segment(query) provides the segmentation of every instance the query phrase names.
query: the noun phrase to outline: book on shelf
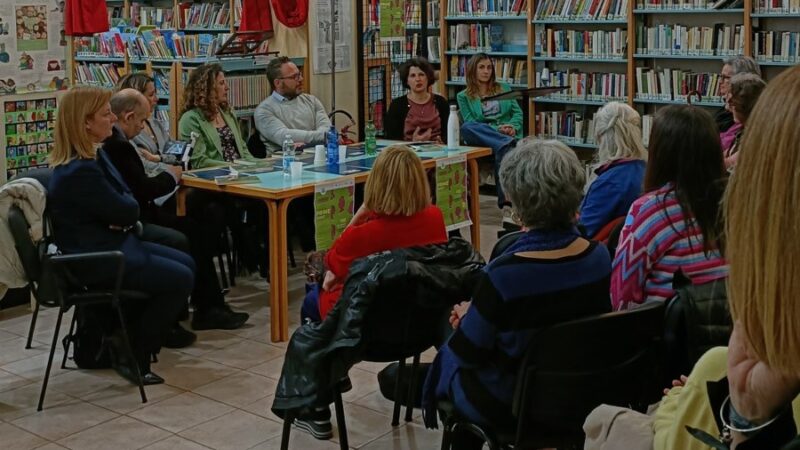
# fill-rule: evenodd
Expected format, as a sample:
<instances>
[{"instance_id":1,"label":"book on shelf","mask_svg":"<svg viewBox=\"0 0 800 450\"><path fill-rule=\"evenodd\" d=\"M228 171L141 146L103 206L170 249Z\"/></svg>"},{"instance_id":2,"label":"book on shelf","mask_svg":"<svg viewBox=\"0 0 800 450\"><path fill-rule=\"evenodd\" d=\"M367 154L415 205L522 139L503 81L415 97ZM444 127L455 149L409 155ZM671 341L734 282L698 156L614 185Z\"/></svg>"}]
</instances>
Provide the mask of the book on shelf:
<instances>
[{"instance_id":1,"label":"book on shelf","mask_svg":"<svg viewBox=\"0 0 800 450\"><path fill-rule=\"evenodd\" d=\"M169 70L159 69L153 69L153 77L157 95L165 96L169 96L170 92L170 75Z\"/></svg>"},{"instance_id":2,"label":"book on shelf","mask_svg":"<svg viewBox=\"0 0 800 450\"><path fill-rule=\"evenodd\" d=\"M800 0L753 0L753 4L754 12L767 14L772 13L777 14L796 13L800 13Z\"/></svg>"},{"instance_id":3,"label":"book on shelf","mask_svg":"<svg viewBox=\"0 0 800 450\"><path fill-rule=\"evenodd\" d=\"M440 36L436 35L436 36L427 36L428 57L429 61L433 63L437 63L441 61Z\"/></svg>"},{"instance_id":4,"label":"book on shelf","mask_svg":"<svg viewBox=\"0 0 800 450\"><path fill-rule=\"evenodd\" d=\"M404 21L407 27L421 27L421 7L420 0L411 0L405 2L404 17Z\"/></svg>"},{"instance_id":5,"label":"book on shelf","mask_svg":"<svg viewBox=\"0 0 800 450\"><path fill-rule=\"evenodd\" d=\"M99 87L113 88L125 73L124 68L112 63L101 64L99 63L84 63L80 62L76 63L75 70L77 84L82 85L101 86Z\"/></svg>"},{"instance_id":6,"label":"book on shelf","mask_svg":"<svg viewBox=\"0 0 800 450\"><path fill-rule=\"evenodd\" d=\"M389 56L390 48L390 41L381 40L379 29L375 28L371 28L364 31L363 38L363 44L366 58L384 58Z\"/></svg>"},{"instance_id":7,"label":"book on shelf","mask_svg":"<svg viewBox=\"0 0 800 450\"><path fill-rule=\"evenodd\" d=\"M209 34L186 34L181 31L152 29L154 30L145 30L138 34L130 33L123 33L124 40L127 44L128 53L129 57L137 59L184 59L212 57L229 35L225 33Z\"/></svg>"},{"instance_id":8,"label":"book on shelf","mask_svg":"<svg viewBox=\"0 0 800 450\"><path fill-rule=\"evenodd\" d=\"M496 52L502 51L504 43L504 27L500 24L494 24L490 27L489 34L489 38L490 50Z\"/></svg>"},{"instance_id":9,"label":"book on shelf","mask_svg":"<svg viewBox=\"0 0 800 450\"><path fill-rule=\"evenodd\" d=\"M144 5L140 3L135 2L130 5L130 17L132 21L132 26L147 25L152 25L161 28L174 28L174 9L171 7L167 8Z\"/></svg>"},{"instance_id":10,"label":"book on shelf","mask_svg":"<svg viewBox=\"0 0 800 450\"><path fill-rule=\"evenodd\" d=\"M547 111L543 112L538 112L535 117L535 129L533 134L540 137L559 140L568 144L594 144L594 122L593 118L586 118L584 114L574 111Z\"/></svg>"},{"instance_id":11,"label":"book on shelf","mask_svg":"<svg viewBox=\"0 0 800 450\"><path fill-rule=\"evenodd\" d=\"M169 105L157 105L154 115L155 119L160 122L163 128L168 132L170 127L169 126L170 121L169 120Z\"/></svg>"},{"instance_id":12,"label":"book on shelf","mask_svg":"<svg viewBox=\"0 0 800 450\"><path fill-rule=\"evenodd\" d=\"M230 27L229 20L229 3L193 3L183 2L178 4L180 24L180 28L226 29Z\"/></svg>"},{"instance_id":13,"label":"book on shelf","mask_svg":"<svg viewBox=\"0 0 800 450\"><path fill-rule=\"evenodd\" d=\"M649 139L651 134L653 122L653 115L647 114L642 116L642 140L644 147L649 147Z\"/></svg>"},{"instance_id":14,"label":"book on shelf","mask_svg":"<svg viewBox=\"0 0 800 450\"><path fill-rule=\"evenodd\" d=\"M534 20L561 20L565 21L576 20L617 20L626 19L628 0L542 0L537 5L534 15Z\"/></svg>"},{"instance_id":15,"label":"book on shelf","mask_svg":"<svg viewBox=\"0 0 800 450\"><path fill-rule=\"evenodd\" d=\"M430 0L427 4L427 16L428 28L439 28L440 24L439 24L441 17L441 12L440 5L438 0Z\"/></svg>"},{"instance_id":16,"label":"book on shelf","mask_svg":"<svg viewBox=\"0 0 800 450\"><path fill-rule=\"evenodd\" d=\"M494 66L496 81L512 84L527 84L527 63L524 59L508 57L490 57ZM450 67L451 81L466 81L466 66L470 56L458 56L450 59Z\"/></svg>"},{"instance_id":17,"label":"book on shelf","mask_svg":"<svg viewBox=\"0 0 800 450\"><path fill-rule=\"evenodd\" d=\"M743 0L647 0L641 1L636 2L636 9L649 10L697 10L722 9L741 8L743 4Z\"/></svg>"},{"instance_id":18,"label":"book on shelf","mask_svg":"<svg viewBox=\"0 0 800 450\"><path fill-rule=\"evenodd\" d=\"M753 38L753 55L756 60L762 62L775 62L794 63L800 61L800 33L789 31L755 31Z\"/></svg>"},{"instance_id":19,"label":"book on shelf","mask_svg":"<svg viewBox=\"0 0 800 450\"><path fill-rule=\"evenodd\" d=\"M687 26L679 24L662 24L654 26L649 26L642 24L637 25L636 50L637 54L660 55L705 56L719 56L738 55L743 53L744 45L744 30L743 25L730 25L718 23L711 26Z\"/></svg>"},{"instance_id":20,"label":"book on shelf","mask_svg":"<svg viewBox=\"0 0 800 450\"><path fill-rule=\"evenodd\" d=\"M268 95L269 91L269 84L265 73L260 74L242 75L231 75L226 78L229 86L229 93L228 97L230 105L234 110L242 111L256 108Z\"/></svg>"},{"instance_id":21,"label":"book on shelf","mask_svg":"<svg viewBox=\"0 0 800 450\"><path fill-rule=\"evenodd\" d=\"M92 36L77 37L73 39L75 51L75 55L79 57L116 57L120 58L124 57L125 51L125 47L122 36L117 30L99 33Z\"/></svg>"},{"instance_id":22,"label":"book on shelf","mask_svg":"<svg viewBox=\"0 0 800 450\"><path fill-rule=\"evenodd\" d=\"M234 24L238 27L241 21L242 15L243 6L242 4L242 0L234 0Z\"/></svg>"},{"instance_id":23,"label":"book on shelf","mask_svg":"<svg viewBox=\"0 0 800 450\"><path fill-rule=\"evenodd\" d=\"M592 101L626 101L628 96L627 87L627 75L623 73L582 72L576 71L553 71L548 72L543 80L541 71L536 73L535 80L535 87L560 86L567 86L568 88L561 92L541 98L548 99L571 101L587 100Z\"/></svg>"},{"instance_id":24,"label":"book on shelf","mask_svg":"<svg viewBox=\"0 0 800 450\"><path fill-rule=\"evenodd\" d=\"M525 15L528 0L451 0L448 4L447 16L466 16L487 15L504 16Z\"/></svg>"},{"instance_id":25,"label":"book on shelf","mask_svg":"<svg viewBox=\"0 0 800 450\"><path fill-rule=\"evenodd\" d=\"M626 58L627 31L620 28L613 30L561 30L549 28L536 30L534 40L534 56L540 56L574 58L595 58L612 59L617 58L622 59Z\"/></svg>"},{"instance_id":26,"label":"book on shelf","mask_svg":"<svg viewBox=\"0 0 800 450\"><path fill-rule=\"evenodd\" d=\"M493 25L488 23L468 24L460 24L449 27L450 40L449 38L449 51L491 51L491 29Z\"/></svg>"},{"instance_id":27,"label":"book on shelf","mask_svg":"<svg viewBox=\"0 0 800 450\"><path fill-rule=\"evenodd\" d=\"M687 96L694 92L701 94L703 102L721 102L722 98L719 92L720 82L719 74L715 73L695 72L688 70L666 68L661 70L636 67L636 98L643 100L674 101L686 101Z\"/></svg>"},{"instance_id":28,"label":"book on shelf","mask_svg":"<svg viewBox=\"0 0 800 450\"><path fill-rule=\"evenodd\" d=\"M391 78L390 89L390 98L393 100L406 94L407 90L404 85L400 76L398 68L395 68L392 72Z\"/></svg>"}]
</instances>

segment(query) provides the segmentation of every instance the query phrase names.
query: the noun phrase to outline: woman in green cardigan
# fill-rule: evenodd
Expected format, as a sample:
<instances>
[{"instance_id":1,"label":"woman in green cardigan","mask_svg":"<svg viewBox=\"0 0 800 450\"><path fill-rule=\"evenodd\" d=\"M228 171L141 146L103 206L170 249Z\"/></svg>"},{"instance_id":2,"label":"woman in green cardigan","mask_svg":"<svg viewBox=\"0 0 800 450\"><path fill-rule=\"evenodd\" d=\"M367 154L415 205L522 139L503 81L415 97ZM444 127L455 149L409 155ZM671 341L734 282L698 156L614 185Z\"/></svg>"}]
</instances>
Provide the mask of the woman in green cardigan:
<instances>
[{"instance_id":1,"label":"woman in green cardigan","mask_svg":"<svg viewBox=\"0 0 800 450\"><path fill-rule=\"evenodd\" d=\"M199 135L191 156L191 165L194 169L218 165L223 165L239 160L252 160L256 159L248 151L235 117L232 113L228 101L228 86L220 64L205 64L192 71L187 84L184 110L179 123L180 140L190 141L192 131Z\"/></svg>"},{"instance_id":2,"label":"woman in green cardigan","mask_svg":"<svg viewBox=\"0 0 800 450\"><path fill-rule=\"evenodd\" d=\"M503 209L503 226L508 229L519 228L513 223L510 204L505 198L498 176L498 169L504 155L516 145L517 140L522 137L522 129L523 115L522 110L516 100L505 100L482 102L482 98L510 90L507 85L496 81L494 64L486 53L478 53L470 58L466 67L466 89L456 96L463 122L461 129L461 138L467 145L491 147L495 156L495 182L498 199L498 207Z\"/></svg>"}]
</instances>

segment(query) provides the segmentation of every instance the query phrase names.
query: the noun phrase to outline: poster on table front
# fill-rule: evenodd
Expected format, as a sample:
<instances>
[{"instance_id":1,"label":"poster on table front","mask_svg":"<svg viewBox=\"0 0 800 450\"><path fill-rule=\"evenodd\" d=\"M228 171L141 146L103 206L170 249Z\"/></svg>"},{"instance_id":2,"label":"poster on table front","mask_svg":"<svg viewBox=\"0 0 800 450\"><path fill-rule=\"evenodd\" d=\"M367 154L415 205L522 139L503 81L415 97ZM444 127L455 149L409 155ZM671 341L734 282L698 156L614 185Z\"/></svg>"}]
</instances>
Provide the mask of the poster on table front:
<instances>
[{"instance_id":1,"label":"poster on table front","mask_svg":"<svg viewBox=\"0 0 800 450\"><path fill-rule=\"evenodd\" d=\"M64 0L1 0L0 5L0 95L19 94L66 89L66 38L64 30Z\"/></svg>"},{"instance_id":2,"label":"poster on table front","mask_svg":"<svg viewBox=\"0 0 800 450\"><path fill-rule=\"evenodd\" d=\"M315 220L315 233L316 249L320 251L329 249L334 241L344 230L354 216L354 178L325 184L319 184L315 186L314 202Z\"/></svg>"},{"instance_id":3,"label":"poster on table front","mask_svg":"<svg viewBox=\"0 0 800 450\"><path fill-rule=\"evenodd\" d=\"M447 231L463 228L472 224L469 214L467 199L467 166L466 159L463 155L437 161L436 172L436 204L443 213Z\"/></svg>"}]
</instances>

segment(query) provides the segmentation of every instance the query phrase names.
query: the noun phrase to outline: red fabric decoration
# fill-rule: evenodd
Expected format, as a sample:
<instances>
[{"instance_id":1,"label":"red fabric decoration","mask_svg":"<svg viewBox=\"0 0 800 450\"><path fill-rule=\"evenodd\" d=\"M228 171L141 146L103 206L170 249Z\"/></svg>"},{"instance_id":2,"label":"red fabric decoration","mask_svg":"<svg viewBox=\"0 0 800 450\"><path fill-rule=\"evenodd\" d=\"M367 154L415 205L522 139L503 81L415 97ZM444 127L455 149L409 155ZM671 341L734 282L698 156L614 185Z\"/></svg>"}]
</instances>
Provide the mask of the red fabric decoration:
<instances>
[{"instance_id":1,"label":"red fabric decoration","mask_svg":"<svg viewBox=\"0 0 800 450\"><path fill-rule=\"evenodd\" d=\"M308 0L271 0L273 8L274 8L276 17L282 24L290 28L296 28L306 23L308 15Z\"/></svg>"},{"instance_id":2,"label":"red fabric decoration","mask_svg":"<svg viewBox=\"0 0 800 450\"><path fill-rule=\"evenodd\" d=\"M242 7L242 17L240 23L239 31L273 31L273 27L269 0L243 0Z\"/></svg>"},{"instance_id":3,"label":"red fabric decoration","mask_svg":"<svg viewBox=\"0 0 800 450\"><path fill-rule=\"evenodd\" d=\"M66 0L64 16L65 28L65 34L69 36L78 36L91 35L98 32L104 32L109 30L108 13L107 14L106 0Z\"/></svg>"}]
</instances>

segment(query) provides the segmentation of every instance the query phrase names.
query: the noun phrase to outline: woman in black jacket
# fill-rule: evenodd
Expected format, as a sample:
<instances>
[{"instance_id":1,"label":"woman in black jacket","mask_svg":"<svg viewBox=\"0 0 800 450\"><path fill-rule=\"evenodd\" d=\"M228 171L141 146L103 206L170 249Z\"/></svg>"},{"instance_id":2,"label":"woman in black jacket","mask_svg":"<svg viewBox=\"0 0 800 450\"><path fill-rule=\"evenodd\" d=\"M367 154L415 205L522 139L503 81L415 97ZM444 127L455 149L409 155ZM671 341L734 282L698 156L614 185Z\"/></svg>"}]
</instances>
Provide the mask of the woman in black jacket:
<instances>
[{"instance_id":1,"label":"woman in black jacket","mask_svg":"<svg viewBox=\"0 0 800 450\"><path fill-rule=\"evenodd\" d=\"M430 141L443 142L442 136L446 135L449 107L446 98L430 92L430 87L435 81L434 70L428 61L422 58L412 58L399 67L399 75L405 87L409 90L408 94L392 101L384 121L384 132L387 139L407 141Z\"/></svg>"}]
</instances>

